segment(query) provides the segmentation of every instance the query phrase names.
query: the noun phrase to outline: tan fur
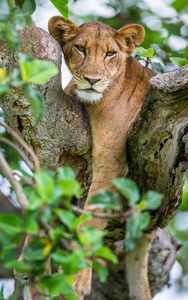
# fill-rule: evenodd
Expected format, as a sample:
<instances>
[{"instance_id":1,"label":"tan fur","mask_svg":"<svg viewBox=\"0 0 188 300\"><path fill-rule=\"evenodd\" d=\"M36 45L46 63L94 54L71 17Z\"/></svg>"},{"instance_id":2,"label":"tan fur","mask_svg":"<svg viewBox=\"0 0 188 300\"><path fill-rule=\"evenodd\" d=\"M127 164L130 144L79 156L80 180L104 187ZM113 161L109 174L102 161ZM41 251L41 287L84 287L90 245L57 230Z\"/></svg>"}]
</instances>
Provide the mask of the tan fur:
<instances>
[{"instance_id":1,"label":"tan fur","mask_svg":"<svg viewBox=\"0 0 188 300\"><path fill-rule=\"evenodd\" d=\"M87 210L87 203L91 196L103 189L113 189L111 182L113 178L126 176L126 135L129 128L139 111L145 98L148 88L149 75L143 67L135 59L130 56L138 45L143 41L144 35L144 28L140 25L126 25L117 31L106 25L99 22L87 23L77 27L74 23L69 20L65 21L62 17L53 17L49 22L49 32L60 44L64 53L65 59L68 66L73 75L73 79L65 90L68 93L77 95L78 99L86 103L90 118L92 130L93 144L93 178L85 206L85 210ZM138 299L147 300L151 299L147 277L147 258L152 238L148 239L145 233L134 251L127 255L127 274L131 299ZM75 278L74 289L79 299L90 293L91 273L91 269L87 269L77 274ZM105 228L107 220L95 218L83 225L89 225L101 230ZM135 263L135 257L139 258L137 263Z\"/></svg>"}]
</instances>

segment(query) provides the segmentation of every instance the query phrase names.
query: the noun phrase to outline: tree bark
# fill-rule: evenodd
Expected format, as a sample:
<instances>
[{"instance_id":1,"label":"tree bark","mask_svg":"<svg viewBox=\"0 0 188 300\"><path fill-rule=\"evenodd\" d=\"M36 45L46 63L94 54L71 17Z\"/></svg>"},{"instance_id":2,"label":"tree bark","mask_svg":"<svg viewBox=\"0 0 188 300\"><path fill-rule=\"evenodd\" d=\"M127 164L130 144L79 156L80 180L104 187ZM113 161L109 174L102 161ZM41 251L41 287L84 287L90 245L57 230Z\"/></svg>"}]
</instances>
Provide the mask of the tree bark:
<instances>
[{"instance_id":1,"label":"tree bark","mask_svg":"<svg viewBox=\"0 0 188 300\"><path fill-rule=\"evenodd\" d=\"M152 221L148 231L158 227L165 227L177 211L181 201L182 186L187 175L187 135L188 123L187 119L188 101L188 81L187 77L188 65L171 73L160 75L151 79L149 93L141 111L129 131L127 146L127 159L129 167L128 177L136 181L142 193L152 189L164 194L163 203L157 211L151 213ZM92 145L89 121L84 105L71 96L64 93L61 86L61 75L60 73L45 84L35 87L44 95L45 111L41 122L36 124L28 102L19 89L14 89L13 93L6 96L1 105L5 115L6 121L34 150L38 157L42 166L54 170L60 166L68 165L73 168L83 189L83 195L78 204L83 206L92 176L91 145ZM111 232L110 239L106 238L106 243L110 244L111 248L118 254L119 262L117 266L109 266L110 274L107 283L100 284L95 274L93 292L87 299L126 299L127 295L126 286L124 279L124 255L123 248L124 226L113 220L108 226ZM179 245L177 240L169 236L168 231L159 229L156 234L150 253L149 268L150 285L153 295L157 293L165 283L170 270L175 260L175 255ZM46 32L33 24L32 28L27 26L20 35L21 42L19 51L40 59L48 60L56 64L61 69L61 50L56 41ZM1 57L10 73L17 64L17 54L12 54L8 47L5 43L1 43L0 48Z\"/></svg>"},{"instance_id":2,"label":"tree bark","mask_svg":"<svg viewBox=\"0 0 188 300\"><path fill-rule=\"evenodd\" d=\"M182 193L182 188L188 175L188 161L187 157L188 151L187 145L188 127L188 121L187 117L188 111L188 65L187 65L172 72L154 77L150 80L150 86L148 96L144 104L140 113L129 132L128 139L128 149L129 177L136 181L142 193L150 189L156 190L164 195L162 204L158 210L151 214L152 220L149 229L153 229L159 227L164 228L174 216L178 209L181 203Z\"/></svg>"}]
</instances>

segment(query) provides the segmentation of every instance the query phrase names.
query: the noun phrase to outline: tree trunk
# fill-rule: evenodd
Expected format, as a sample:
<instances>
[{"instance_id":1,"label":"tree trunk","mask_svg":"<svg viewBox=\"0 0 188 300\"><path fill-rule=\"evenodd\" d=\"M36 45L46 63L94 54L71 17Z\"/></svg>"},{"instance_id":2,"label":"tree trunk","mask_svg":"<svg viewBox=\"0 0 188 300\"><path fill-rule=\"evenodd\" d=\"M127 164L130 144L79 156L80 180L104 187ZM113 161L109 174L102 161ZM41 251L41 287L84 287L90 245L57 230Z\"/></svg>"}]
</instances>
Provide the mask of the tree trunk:
<instances>
[{"instance_id":1,"label":"tree trunk","mask_svg":"<svg viewBox=\"0 0 188 300\"><path fill-rule=\"evenodd\" d=\"M187 115L188 105L186 101L188 97L188 81L186 75L188 71L188 65L171 73L160 75L151 79L149 93L144 105L128 134L127 157L129 168L128 177L136 181L142 194L151 188L165 195L161 206L156 212L152 212L152 221L148 231L158 227L165 227L178 209L181 201L182 186L187 175L187 132L188 126ZM83 195L78 204L82 206L87 193L92 176L91 147L91 134L88 117L86 113L84 105L72 97L64 93L61 86L61 75L60 73L45 84L35 87L44 95L45 111L41 122L36 124L28 102L19 89L14 89L13 93L6 96L1 104L5 115L6 121L34 150L38 157L42 166L54 170L60 166L68 165L73 168L83 189ZM124 277L124 255L123 248L124 226L112 220L109 225L110 230L113 234L106 241L118 255L119 263L116 267L109 265L110 273L108 281L102 285L94 274L93 286L93 293L86 299L126 299L127 295ZM149 270L150 285L153 295L159 291L164 284L175 259L176 252L179 247L178 241L171 237L166 230L158 229L150 253ZM48 60L56 64L61 69L61 50L56 41L47 33L34 25L30 27L26 27L21 34L21 45L19 51L40 59ZM1 42L0 49L1 56L8 70L11 71L17 64L17 55L11 53L7 45Z\"/></svg>"}]
</instances>

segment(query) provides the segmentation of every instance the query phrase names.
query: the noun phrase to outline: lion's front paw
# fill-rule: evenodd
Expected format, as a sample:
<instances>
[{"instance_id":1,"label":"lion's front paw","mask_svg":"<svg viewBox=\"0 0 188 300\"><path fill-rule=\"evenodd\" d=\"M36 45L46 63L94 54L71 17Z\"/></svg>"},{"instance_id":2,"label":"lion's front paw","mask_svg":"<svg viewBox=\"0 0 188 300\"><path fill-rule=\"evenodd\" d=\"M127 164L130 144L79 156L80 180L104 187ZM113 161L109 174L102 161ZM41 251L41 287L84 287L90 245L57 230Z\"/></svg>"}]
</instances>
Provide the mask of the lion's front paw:
<instances>
[{"instance_id":1,"label":"lion's front paw","mask_svg":"<svg viewBox=\"0 0 188 300\"><path fill-rule=\"evenodd\" d=\"M73 286L74 291L77 296L79 300L83 300L86 295L90 294L91 289L91 285L92 269L90 268L83 270L79 272L75 275Z\"/></svg>"}]
</instances>

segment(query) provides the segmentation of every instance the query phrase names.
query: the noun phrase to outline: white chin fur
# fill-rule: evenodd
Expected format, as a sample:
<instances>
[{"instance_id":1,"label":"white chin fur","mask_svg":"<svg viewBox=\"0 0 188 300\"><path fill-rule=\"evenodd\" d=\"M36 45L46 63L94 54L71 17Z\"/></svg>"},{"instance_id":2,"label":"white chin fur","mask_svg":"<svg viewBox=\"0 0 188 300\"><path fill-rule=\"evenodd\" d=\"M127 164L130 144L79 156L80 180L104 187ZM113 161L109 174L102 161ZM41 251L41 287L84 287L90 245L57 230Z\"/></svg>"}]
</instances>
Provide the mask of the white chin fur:
<instances>
[{"instance_id":1,"label":"white chin fur","mask_svg":"<svg viewBox=\"0 0 188 300\"><path fill-rule=\"evenodd\" d=\"M97 103L101 100L102 96L102 94L94 91L95 90L82 90L76 89L76 93L79 99L83 102L92 104Z\"/></svg>"}]
</instances>

